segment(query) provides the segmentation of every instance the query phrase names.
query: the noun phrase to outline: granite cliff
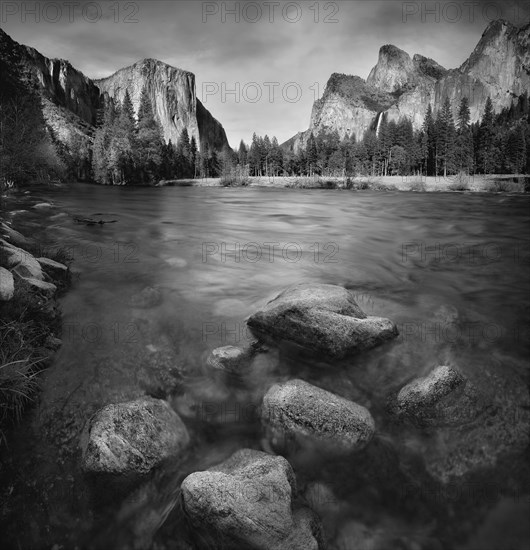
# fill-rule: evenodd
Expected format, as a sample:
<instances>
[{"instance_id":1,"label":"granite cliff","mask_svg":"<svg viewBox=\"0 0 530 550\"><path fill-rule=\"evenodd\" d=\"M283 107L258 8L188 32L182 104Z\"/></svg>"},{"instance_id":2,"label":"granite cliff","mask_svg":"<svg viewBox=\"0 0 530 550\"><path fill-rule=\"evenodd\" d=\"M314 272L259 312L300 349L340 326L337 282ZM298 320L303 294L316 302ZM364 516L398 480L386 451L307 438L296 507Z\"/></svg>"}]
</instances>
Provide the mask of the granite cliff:
<instances>
[{"instance_id":1,"label":"granite cliff","mask_svg":"<svg viewBox=\"0 0 530 550\"><path fill-rule=\"evenodd\" d=\"M95 124L102 96L106 94L121 100L127 89L137 110L143 85L147 86L153 107L162 128L165 140L176 143L182 129L187 127L190 137L194 135L198 143L207 142L210 148L220 150L228 144L225 132L222 126L207 110L196 97L194 73L181 70L156 60L146 59L118 71L106 79L92 80L76 69L67 60L47 58L33 48L18 44L0 28L0 53L4 59L16 60L32 72L40 89L43 100L43 112L47 123L57 138L67 145L71 145L73 134L90 135Z\"/></svg>"},{"instance_id":2,"label":"granite cliff","mask_svg":"<svg viewBox=\"0 0 530 550\"><path fill-rule=\"evenodd\" d=\"M378 62L370 72L366 81L360 77L334 73L330 77L322 97L314 103L308 131L299 133L284 144L284 148L296 151L305 146L311 131L315 134L322 130L337 131L341 137L354 134L358 141L369 128L376 129L381 113L387 113L388 120L398 120L403 117L410 118L415 129L421 128L427 107L431 105L435 113L440 109L446 97L450 98L455 114L462 97L468 96L472 122L478 121L482 115L486 99L490 95L496 113L509 106L522 94L530 91L530 25L518 28L503 20L496 20L489 24L471 55L459 68L448 70L432 60L416 53L411 59L408 53L391 44L380 47Z\"/></svg>"},{"instance_id":3,"label":"granite cliff","mask_svg":"<svg viewBox=\"0 0 530 550\"><path fill-rule=\"evenodd\" d=\"M182 130L186 127L190 137L195 137L197 143L207 142L210 147L219 150L228 144L225 132L221 125L204 107L196 97L195 74L179 69L153 59L144 59L128 67L121 69L109 77L94 81L102 93L106 93L117 100L121 101L128 90L136 113L139 106L142 89L146 85L154 111L161 125L166 143L170 140L176 144Z\"/></svg>"}]
</instances>

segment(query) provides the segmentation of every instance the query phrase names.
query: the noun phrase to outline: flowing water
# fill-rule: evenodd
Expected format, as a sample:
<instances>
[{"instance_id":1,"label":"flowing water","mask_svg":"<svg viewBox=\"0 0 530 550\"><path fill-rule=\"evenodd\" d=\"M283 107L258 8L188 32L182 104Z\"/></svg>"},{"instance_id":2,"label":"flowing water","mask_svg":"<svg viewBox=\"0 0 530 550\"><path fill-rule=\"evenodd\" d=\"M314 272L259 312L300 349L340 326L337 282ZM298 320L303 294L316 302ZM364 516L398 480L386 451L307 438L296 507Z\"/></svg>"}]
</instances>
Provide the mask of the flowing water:
<instances>
[{"instance_id":1,"label":"flowing water","mask_svg":"<svg viewBox=\"0 0 530 550\"><path fill-rule=\"evenodd\" d=\"M380 445L395 439L383 412L385 396L438 364L450 364L475 377L489 365L528 380L528 330L530 318L530 216L526 196L270 189L180 188L116 188L74 185L48 191L39 198L52 202L55 208L18 214L19 223L48 246L69 248L77 276L71 290L62 298L63 344L49 369L43 373L40 400L13 435L10 450L16 464L10 497L2 498L10 516L8 543L21 548L147 548L189 548L178 497L179 483L187 473L209 467L241 447L264 448L257 409L264 391L275 381L299 377L368 406L376 420ZM243 319L286 286L302 281L331 283L351 288L365 313L392 318L401 330L397 341L339 364L329 364L272 350L254 363L252 376L241 379L222 378L205 364L209 351L218 346L244 343L251 338ZM375 480L358 483L339 497L314 495L322 477L340 493L341 485L348 486L349 471L330 473L312 457L299 457L294 463L301 490L312 484L315 508L324 508L325 527L332 539L350 520L359 520L377 532L391 532L403 540L403 548L509 549L526 547L530 534L520 525L528 510L528 498L494 498L480 513L451 518L448 531L440 523L450 521L435 510L426 512L406 503L406 495L388 497ZM193 443L181 462L164 466L135 491L119 493L95 486L80 474L78 440L86 419L101 406L146 394L168 398L189 428ZM134 308L130 298L148 286L160 290L162 301L147 308ZM73 219L86 216L116 222L88 226Z\"/></svg>"}]
</instances>

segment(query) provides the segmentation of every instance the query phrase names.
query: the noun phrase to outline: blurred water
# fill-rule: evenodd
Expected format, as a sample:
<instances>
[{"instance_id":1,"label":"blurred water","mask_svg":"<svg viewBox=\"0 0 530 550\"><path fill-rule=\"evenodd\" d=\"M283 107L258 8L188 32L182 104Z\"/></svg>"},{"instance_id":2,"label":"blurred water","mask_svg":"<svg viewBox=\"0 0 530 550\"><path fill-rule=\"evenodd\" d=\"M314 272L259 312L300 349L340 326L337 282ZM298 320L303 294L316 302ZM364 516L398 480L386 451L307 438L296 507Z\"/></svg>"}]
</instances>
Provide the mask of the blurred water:
<instances>
[{"instance_id":1,"label":"blurred water","mask_svg":"<svg viewBox=\"0 0 530 550\"><path fill-rule=\"evenodd\" d=\"M16 434L13 446L26 476L38 480L25 505L14 504L21 525L31 525L18 535L24 547L39 548L56 543L72 547L146 547L165 520L160 541L178 539L181 519L177 505L179 483L185 473L210 466L241 446L260 447L261 435L256 408L270 383L297 375L371 408L383 442L387 436L382 408L387 394L437 364L452 364L478 379L485 365L493 364L528 378L528 330L530 319L530 214L525 196L326 191L318 190L195 188L132 189L77 185L45 193L58 208L47 214L47 227L42 229L42 214L21 215L20 219L50 247L67 246L80 275L72 290L61 300L64 321L63 344L52 366L43 376L43 390L38 407ZM327 282L351 288L365 312L392 318L402 333L395 343L334 366L273 351L257 360L251 378L224 380L206 366L205 360L211 348L248 341L244 318L286 286L303 281ZM194 443L183 463L163 469L138 493L101 502L79 474L77 440L86 419L100 406L145 394L168 396L189 427ZM410 512L410 524L394 517L396 504L378 505L371 516L395 530L420 537L429 524ZM346 512L339 509L328 523L334 528L357 518L354 514L374 502L361 489ZM163 301L153 308L132 308L129 299L147 286L160 290ZM504 527L493 534L482 529L480 548L487 539L498 550ZM73 222L75 216L117 221L90 227ZM509 505L496 512L506 519L517 515ZM311 470L312 457L299 466Z\"/></svg>"}]
</instances>

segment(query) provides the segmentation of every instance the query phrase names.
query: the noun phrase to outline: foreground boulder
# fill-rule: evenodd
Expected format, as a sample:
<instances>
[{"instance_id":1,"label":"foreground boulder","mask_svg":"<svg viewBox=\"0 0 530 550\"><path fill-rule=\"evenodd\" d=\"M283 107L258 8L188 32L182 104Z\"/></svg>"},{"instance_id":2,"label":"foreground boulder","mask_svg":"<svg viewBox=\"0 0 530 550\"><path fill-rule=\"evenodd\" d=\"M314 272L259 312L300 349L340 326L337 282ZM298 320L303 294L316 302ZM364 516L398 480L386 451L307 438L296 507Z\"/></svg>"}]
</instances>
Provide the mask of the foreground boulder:
<instances>
[{"instance_id":1,"label":"foreground boulder","mask_svg":"<svg viewBox=\"0 0 530 550\"><path fill-rule=\"evenodd\" d=\"M208 533L217 546L229 548L233 547L260 550L316 550L322 547L319 519L307 508L293 510L293 499L296 493L295 476L290 464L284 458L249 449L242 449L220 464L206 471L193 473L184 479L182 486L182 498L184 510L201 538Z\"/></svg>"},{"instance_id":2,"label":"foreground boulder","mask_svg":"<svg viewBox=\"0 0 530 550\"><path fill-rule=\"evenodd\" d=\"M295 379L285 383L273 385L264 396L262 407L262 421L268 431L274 447L286 439L294 439L316 443L324 452L347 453L362 449L371 441L375 431L375 423L369 411L364 407L337 395L312 385L304 381Z\"/></svg>"},{"instance_id":3,"label":"foreground boulder","mask_svg":"<svg viewBox=\"0 0 530 550\"><path fill-rule=\"evenodd\" d=\"M402 388L396 395L391 397L389 401L389 412L398 419L419 427L438 427L464 424L475 420L486 407L486 402L474 386L458 371L448 366L438 366L425 377L416 379Z\"/></svg>"},{"instance_id":4,"label":"foreground boulder","mask_svg":"<svg viewBox=\"0 0 530 550\"><path fill-rule=\"evenodd\" d=\"M189 444L189 435L181 419L165 401L151 398L141 398L134 401L108 405L99 410L90 420L82 438L82 466L85 472L130 475L146 473L166 459L177 455Z\"/></svg>"},{"instance_id":5,"label":"foreground boulder","mask_svg":"<svg viewBox=\"0 0 530 550\"><path fill-rule=\"evenodd\" d=\"M355 301L353 293L342 287L326 284L316 284L302 283L289 288L281 293L257 312L247 319L248 327L259 336L267 336L276 342L287 341L298 345L304 348L336 358L342 358L356 352L372 348L385 341L394 338L399 334L394 322L384 318L368 316L364 313Z\"/></svg>"}]
</instances>

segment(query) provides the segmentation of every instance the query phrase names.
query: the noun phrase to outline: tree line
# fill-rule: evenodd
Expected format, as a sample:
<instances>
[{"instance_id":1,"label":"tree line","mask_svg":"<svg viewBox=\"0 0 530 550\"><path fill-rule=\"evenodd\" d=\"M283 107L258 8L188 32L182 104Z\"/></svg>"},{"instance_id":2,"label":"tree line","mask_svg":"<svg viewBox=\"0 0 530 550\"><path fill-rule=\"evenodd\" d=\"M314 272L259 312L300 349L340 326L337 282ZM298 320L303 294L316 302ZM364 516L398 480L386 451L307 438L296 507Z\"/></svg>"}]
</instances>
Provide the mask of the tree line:
<instances>
[{"instance_id":1,"label":"tree line","mask_svg":"<svg viewBox=\"0 0 530 550\"><path fill-rule=\"evenodd\" d=\"M451 101L447 98L436 116L429 104L421 130L414 130L411 120L404 118L398 121L389 120L386 113L379 114L373 127L366 131L361 140L357 141L354 134L341 139L337 131L320 130L317 134L310 133L304 146L295 153L281 148L276 139L254 135L250 147L241 141L238 151L232 154L232 166L247 165L250 176L299 175L303 176L412 175L444 176L455 174L530 173L530 135L528 94L524 93L511 108L496 115L490 98L487 98L482 119L475 124L470 123L469 99L465 96L459 104L455 121Z\"/></svg>"},{"instance_id":2,"label":"tree line","mask_svg":"<svg viewBox=\"0 0 530 550\"><path fill-rule=\"evenodd\" d=\"M121 103L107 96L98 115L98 123L94 136L92 152L92 164L93 180L103 184L153 183L163 179L183 179L200 177L217 176L219 163L216 152L210 149L205 141L199 150L195 137L190 138L187 128L182 129L176 144L170 140L165 144L162 129L153 112L148 90L144 87L141 94L137 116L135 117L132 101L127 90Z\"/></svg>"},{"instance_id":3,"label":"tree line","mask_svg":"<svg viewBox=\"0 0 530 550\"><path fill-rule=\"evenodd\" d=\"M137 115L127 91L121 102L106 95L98 112L96 128L87 137L83 132L73 133L68 146L57 139L52 128L46 125L42 111L42 102L36 81L17 58L0 58L2 81L0 94L0 181L2 185L38 180L65 179L91 180L103 184L155 183L163 179L266 176L357 176L411 175L446 176L452 174L530 173L530 134L528 93L521 95L510 107L495 115L491 99L487 98L481 120L470 124L469 98L463 97L455 112L448 98L436 114L429 105L421 128L415 131L409 119L389 120L386 113L380 113L372 127L357 141L354 134L341 138L336 131L323 130L310 134L297 152L280 146L276 137L254 135L249 146L242 140L237 150L227 147L221 151L212 150L206 142L198 144L194 136L190 137L186 128L182 129L176 144L165 142L162 129L153 111L147 88L142 89Z\"/></svg>"}]
</instances>

